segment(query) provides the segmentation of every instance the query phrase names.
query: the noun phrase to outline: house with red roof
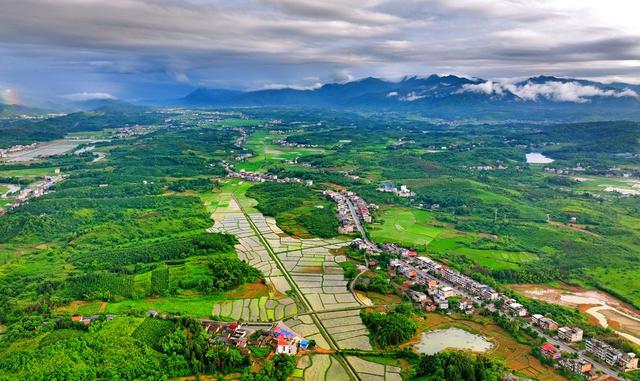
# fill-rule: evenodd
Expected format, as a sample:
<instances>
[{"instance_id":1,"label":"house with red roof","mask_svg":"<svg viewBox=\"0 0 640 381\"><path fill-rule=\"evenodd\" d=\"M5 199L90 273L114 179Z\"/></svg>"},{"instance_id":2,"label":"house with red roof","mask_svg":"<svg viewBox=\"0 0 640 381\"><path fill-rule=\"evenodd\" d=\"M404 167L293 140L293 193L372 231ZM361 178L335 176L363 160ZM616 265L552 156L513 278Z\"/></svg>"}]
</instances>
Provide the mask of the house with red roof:
<instances>
[{"instance_id":1,"label":"house with red roof","mask_svg":"<svg viewBox=\"0 0 640 381\"><path fill-rule=\"evenodd\" d=\"M552 344L548 343L541 346L540 345L540 349L543 355L548 358L553 359L558 359L562 356L561 355L560 351Z\"/></svg>"}]
</instances>

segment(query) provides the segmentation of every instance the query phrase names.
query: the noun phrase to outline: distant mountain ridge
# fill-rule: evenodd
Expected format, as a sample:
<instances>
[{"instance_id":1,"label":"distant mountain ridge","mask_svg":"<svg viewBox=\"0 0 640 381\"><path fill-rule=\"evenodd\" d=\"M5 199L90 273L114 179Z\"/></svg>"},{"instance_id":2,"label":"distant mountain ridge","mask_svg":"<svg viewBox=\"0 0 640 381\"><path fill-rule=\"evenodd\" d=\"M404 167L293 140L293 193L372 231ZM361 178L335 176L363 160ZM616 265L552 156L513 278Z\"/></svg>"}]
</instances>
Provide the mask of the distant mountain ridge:
<instances>
[{"instance_id":1,"label":"distant mountain ridge","mask_svg":"<svg viewBox=\"0 0 640 381\"><path fill-rule=\"evenodd\" d=\"M622 83L606 84L587 80L546 76L539 76L516 82L496 82L482 79L461 77L453 75L441 76L433 74L427 77L410 76L396 82L370 77L344 83L330 83L315 89L305 90L289 88L248 91L244 92L224 89L197 89L178 101L178 105L187 106L234 107L239 106L282 106L327 107L387 111L415 111L436 117L453 118L478 115L484 112L502 119L509 118L514 114L537 114L542 117L546 115L551 117L588 112L596 117L617 118L640 118L640 86Z\"/></svg>"}]
</instances>

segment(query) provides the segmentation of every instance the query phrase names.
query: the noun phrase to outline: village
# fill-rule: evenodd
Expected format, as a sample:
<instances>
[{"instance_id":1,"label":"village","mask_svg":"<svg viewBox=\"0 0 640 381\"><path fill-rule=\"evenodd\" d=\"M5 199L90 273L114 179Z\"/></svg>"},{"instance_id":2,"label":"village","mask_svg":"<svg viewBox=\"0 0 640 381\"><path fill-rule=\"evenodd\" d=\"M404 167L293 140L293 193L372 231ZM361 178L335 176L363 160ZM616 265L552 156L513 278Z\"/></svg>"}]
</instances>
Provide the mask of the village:
<instances>
[{"instance_id":1,"label":"village","mask_svg":"<svg viewBox=\"0 0 640 381\"><path fill-rule=\"evenodd\" d=\"M30 199L40 197L48 193L52 192L51 188L56 184L64 180L67 176L61 174L60 168L54 170L55 176L46 176L40 181L35 182L24 188L14 185L10 187L10 192L0 196L5 199L12 200L12 204L9 204L9 209L13 209L25 203ZM0 216L5 214L6 210L0 207Z\"/></svg>"},{"instance_id":2,"label":"village","mask_svg":"<svg viewBox=\"0 0 640 381\"><path fill-rule=\"evenodd\" d=\"M392 182L388 181L383 181L381 187L376 190L381 192L392 193L400 197L406 198L407 197L411 197L415 196L415 193L408 189L406 185L401 185L400 188L394 186Z\"/></svg>"},{"instance_id":3,"label":"village","mask_svg":"<svg viewBox=\"0 0 640 381\"><path fill-rule=\"evenodd\" d=\"M313 180L304 180L299 178L293 177L284 177L280 178L276 175L274 175L267 173L263 173L247 171L243 169L237 172L234 170L232 165L228 163L223 161L222 165L227 172L227 176L230 178L235 178L245 180L251 182L265 182L269 181L283 183L303 183L308 186L313 186Z\"/></svg>"},{"instance_id":4,"label":"village","mask_svg":"<svg viewBox=\"0 0 640 381\"><path fill-rule=\"evenodd\" d=\"M562 347L562 343L571 344L583 341L583 331L578 327L561 327L553 320L538 314L530 315L526 308L516 300L449 267L425 256L418 256L417 252L395 244L386 242L379 246L368 239L362 223L369 223L373 221L372 211L379 209L376 204L368 203L354 192L345 189L340 191L326 190L322 193L337 204L336 214L340 222L339 233L347 235L359 232L362 238L353 239L351 246L355 249L364 251L366 256L375 256L383 252L395 255L387 269L391 276L399 276L405 278L402 287L405 297L424 311L449 313L455 311L472 316L478 308L513 319L526 319L526 324L537 330L548 342L538 347L540 353L557 367L583 375L588 379L601 379L596 370L615 380L616 371L626 371L638 369L638 358L632 353L626 353L615 348L596 338L584 339L585 349L580 351L568 346ZM295 178L278 178L276 175L245 171L235 172L232 165L224 163L229 177L255 182L275 181L280 182L305 183L310 187L313 182ZM400 197L409 197L414 194L406 186L396 187L390 182L383 182L378 191L394 193ZM379 269L377 261L366 259L366 268ZM569 353L578 358L566 358L563 353Z\"/></svg>"},{"instance_id":5,"label":"village","mask_svg":"<svg viewBox=\"0 0 640 381\"><path fill-rule=\"evenodd\" d=\"M583 330L578 327L561 326L553 320L539 314L530 315L526 308L514 299L495 290L427 257L417 256L417 252L385 242L382 246L382 251L398 255L400 257L391 261L388 268L390 275L404 277L403 287L406 297L422 309L429 312L438 311L447 313L451 311L450 298L455 297L458 311L469 315L474 313L476 308L482 307L488 312L501 314L512 319L525 318L532 327L536 327L541 335L553 342L545 343L539 347L541 354L559 367L584 375L589 379L597 379L596 363L588 361L586 355L599 362L598 366L599 370L610 368L609 376L616 371L629 371L638 369L638 359L634 353L626 353L596 338L589 338L584 341L586 350L578 351L568 345L563 346L556 344L560 342L568 344L583 342ZM565 358L564 352L578 354L578 358Z\"/></svg>"},{"instance_id":6,"label":"village","mask_svg":"<svg viewBox=\"0 0 640 381\"><path fill-rule=\"evenodd\" d=\"M265 323L253 322L249 323L239 322L222 322L205 319L198 320L209 337L209 345L217 344L236 347L248 353L248 347L265 348L270 353L294 356L299 352L314 349L316 344L313 340L309 340L301 336L285 325L282 321L274 323ZM77 315L72 316L70 320L72 324L76 324L81 327L88 327L97 322L114 320L116 316L112 314L94 315L89 316ZM146 311L146 319L159 319L177 322L180 316L171 314L161 314L155 310Z\"/></svg>"},{"instance_id":7,"label":"village","mask_svg":"<svg viewBox=\"0 0 640 381\"><path fill-rule=\"evenodd\" d=\"M382 252L395 255L387 267L389 275L403 277L402 288L405 297L423 311L449 313L456 311L468 315L473 315L479 307L489 313L494 313L512 319L524 319L525 324L538 332L548 342L538 347L541 354L556 366L581 375L590 380L617 380L617 371L625 372L638 369L638 359L634 353L626 353L596 338L584 339L585 350L578 350L568 345L583 342L583 330L578 327L561 326L553 320L540 314L530 315L528 310L518 301L447 266L407 248L386 242L379 246L368 239L364 230L358 229L362 237L354 239L351 244L351 248L365 252L366 268L380 270L375 260L366 259L367 255L374 257ZM367 204L365 200L353 192L345 190L339 192L327 190L322 192L336 202L341 234L349 234L361 227L361 221L372 223L371 209L377 209L376 204ZM358 206L353 212L350 203Z\"/></svg>"}]
</instances>

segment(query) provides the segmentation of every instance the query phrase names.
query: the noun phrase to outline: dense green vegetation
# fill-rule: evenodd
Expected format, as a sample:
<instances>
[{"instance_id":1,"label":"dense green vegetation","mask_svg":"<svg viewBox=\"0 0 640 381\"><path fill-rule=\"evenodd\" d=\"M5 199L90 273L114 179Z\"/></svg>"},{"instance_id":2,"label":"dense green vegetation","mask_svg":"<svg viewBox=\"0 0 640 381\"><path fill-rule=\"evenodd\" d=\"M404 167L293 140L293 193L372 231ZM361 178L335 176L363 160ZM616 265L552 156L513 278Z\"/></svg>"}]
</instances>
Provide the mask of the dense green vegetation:
<instances>
[{"instance_id":1,"label":"dense green vegetation","mask_svg":"<svg viewBox=\"0 0 640 381\"><path fill-rule=\"evenodd\" d=\"M506 369L503 363L481 356L475 356L457 352L445 352L432 355L426 355L422 356L416 369L416 375L415 379L433 381L495 381L500 380Z\"/></svg>"},{"instance_id":2,"label":"dense green vegetation","mask_svg":"<svg viewBox=\"0 0 640 381\"><path fill-rule=\"evenodd\" d=\"M285 231L292 234L305 236L309 234L325 238L337 236L338 222L335 216L335 206L323 199L322 195L301 184L267 182L258 184L249 189L247 196L256 199L258 203L257 207L263 214L275 217L278 224Z\"/></svg>"},{"instance_id":3,"label":"dense green vegetation","mask_svg":"<svg viewBox=\"0 0 640 381\"><path fill-rule=\"evenodd\" d=\"M263 278L261 272L242 261L235 259L230 259L212 258L208 264L211 276L210 282L204 284L204 290L210 290L217 292L220 290L230 290L238 287L246 283L255 282Z\"/></svg>"},{"instance_id":4,"label":"dense green vegetation","mask_svg":"<svg viewBox=\"0 0 640 381\"><path fill-rule=\"evenodd\" d=\"M163 115L156 113L150 113L146 108L128 105L123 103L114 102L100 107L93 111L72 113L62 117L57 117L34 121L30 120L19 120L0 123L0 134L4 137L0 143L0 148L8 147L17 144L29 144L35 141L47 141L62 138L70 133L82 131L96 131L111 128L124 127L130 124L147 124L162 123Z\"/></svg>"},{"instance_id":5,"label":"dense green vegetation","mask_svg":"<svg viewBox=\"0 0 640 381\"><path fill-rule=\"evenodd\" d=\"M366 311L362 310L361 315L362 321L370 331L372 340L381 347L392 346L400 344L409 340L416 333L416 326L411 318L401 311L396 311L388 313L380 313L372 311Z\"/></svg>"}]
</instances>

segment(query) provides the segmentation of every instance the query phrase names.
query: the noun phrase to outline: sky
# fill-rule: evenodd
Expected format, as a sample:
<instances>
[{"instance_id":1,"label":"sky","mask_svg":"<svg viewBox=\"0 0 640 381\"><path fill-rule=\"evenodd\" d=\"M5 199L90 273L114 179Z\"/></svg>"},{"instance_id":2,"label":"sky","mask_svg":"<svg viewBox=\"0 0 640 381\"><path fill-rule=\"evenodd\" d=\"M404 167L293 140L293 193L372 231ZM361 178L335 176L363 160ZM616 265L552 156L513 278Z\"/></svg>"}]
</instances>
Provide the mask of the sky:
<instances>
[{"instance_id":1,"label":"sky","mask_svg":"<svg viewBox=\"0 0 640 381\"><path fill-rule=\"evenodd\" d=\"M197 87L246 89L258 89L283 87L312 88L328 82L341 82L368 76L397 79L407 75L452 74L498 80L548 75L640 83L640 2L628 0L214 0L0 0L0 102L13 103L112 98L136 100L180 97Z\"/></svg>"}]
</instances>

